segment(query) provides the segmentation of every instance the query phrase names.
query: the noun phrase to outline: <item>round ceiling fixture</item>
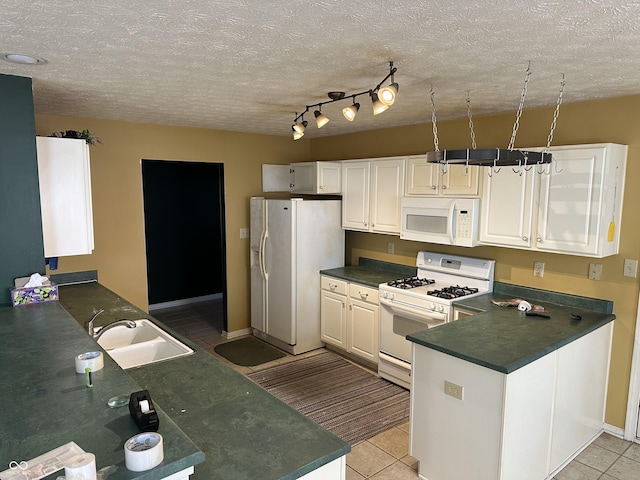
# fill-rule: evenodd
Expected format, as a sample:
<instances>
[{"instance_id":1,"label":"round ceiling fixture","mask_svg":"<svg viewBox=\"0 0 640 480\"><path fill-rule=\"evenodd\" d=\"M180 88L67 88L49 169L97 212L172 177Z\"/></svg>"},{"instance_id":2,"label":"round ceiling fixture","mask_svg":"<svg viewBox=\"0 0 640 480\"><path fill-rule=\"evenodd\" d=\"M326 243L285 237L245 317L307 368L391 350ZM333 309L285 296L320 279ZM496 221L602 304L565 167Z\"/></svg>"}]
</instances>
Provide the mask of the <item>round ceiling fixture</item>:
<instances>
[{"instance_id":1,"label":"round ceiling fixture","mask_svg":"<svg viewBox=\"0 0 640 480\"><path fill-rule=\"evenodd\" d=\"M343 99L345 96L345 92L339 91L330 91L332 92L328 92L328 97L333 101Z\"/></svg>"},{"instance_id":2,"label":"round ceiling fixture","mask_svg":"<svg viewBox=\"0 0 640 480\"><path fill-rule=\"evenodd\" d=\"M0 59L13 63L17 64L28 65L40 65L48 62L44 59L29 55L24 54L12 53L0 53Z\"/></svg>"}]
</instances>

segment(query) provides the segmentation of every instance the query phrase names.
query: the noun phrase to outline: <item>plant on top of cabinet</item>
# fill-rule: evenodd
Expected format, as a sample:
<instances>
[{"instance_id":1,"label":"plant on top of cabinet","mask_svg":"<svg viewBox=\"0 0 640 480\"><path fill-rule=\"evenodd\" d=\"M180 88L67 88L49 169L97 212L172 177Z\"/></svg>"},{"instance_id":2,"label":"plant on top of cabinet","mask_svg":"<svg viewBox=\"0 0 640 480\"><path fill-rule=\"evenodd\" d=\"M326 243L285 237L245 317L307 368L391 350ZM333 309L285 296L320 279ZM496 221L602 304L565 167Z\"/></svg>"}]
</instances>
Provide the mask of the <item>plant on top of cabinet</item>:
<instances>
[{"instance_id":1,"label":"plant on top of cabinet","mask_svg":"<svg viewBox=\"0 0 640 480\"><path fill-rule=\"evenodd\" d=\"M102 144L102 140L93 134L87 129L80 131L72 130L68 130L57 132L52 132L49 137L67 138L80 139L84 139L88 145Z\"/></svg>"}]
</instances>

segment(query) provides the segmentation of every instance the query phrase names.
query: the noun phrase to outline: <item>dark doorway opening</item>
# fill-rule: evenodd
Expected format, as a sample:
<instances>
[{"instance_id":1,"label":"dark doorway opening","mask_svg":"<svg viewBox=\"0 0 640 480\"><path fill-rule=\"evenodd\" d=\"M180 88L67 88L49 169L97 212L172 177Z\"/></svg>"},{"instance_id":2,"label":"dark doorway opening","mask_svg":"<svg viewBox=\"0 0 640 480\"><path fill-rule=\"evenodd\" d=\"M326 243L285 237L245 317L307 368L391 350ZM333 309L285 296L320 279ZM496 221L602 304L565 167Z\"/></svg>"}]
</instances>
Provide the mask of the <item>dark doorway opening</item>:
<instances>
[{"instance_id":1,"label":"dark doorway opening","mask_svg":"<svg viewBox=\"0 0 640 480\"><path fill-rule=\"evenodd\" d=\"M194 303L221 297L223 305L223 327L226 331L226 276L224 228L224 177L223 164L156 160L142 160L142 166L148 293L149 308L157 308Z\"/></svg>"}]
</instances>

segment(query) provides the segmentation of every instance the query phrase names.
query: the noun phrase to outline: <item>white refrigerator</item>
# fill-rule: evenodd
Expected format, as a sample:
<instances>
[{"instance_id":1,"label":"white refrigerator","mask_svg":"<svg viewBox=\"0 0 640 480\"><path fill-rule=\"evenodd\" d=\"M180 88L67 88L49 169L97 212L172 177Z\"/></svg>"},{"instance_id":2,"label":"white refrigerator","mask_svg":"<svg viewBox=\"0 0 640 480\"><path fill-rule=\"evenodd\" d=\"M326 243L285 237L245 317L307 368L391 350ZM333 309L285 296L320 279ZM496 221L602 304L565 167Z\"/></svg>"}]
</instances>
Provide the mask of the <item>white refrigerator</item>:
<instances>
[{"instance_id":1,"label":"white refrigerator","mask_svg":"<svg viewBox=\"0 0 640 480\"><path fill-rule=\"evenodd\" d=\"M344 266L344 232L341 225L341 200L305 200L301 199L275 200L253 197L250 201L251 216L250 233L251 299L251 325L256 336L292 354L303 353L323 346L320 337L320 270Z\"/></svg>"}]
</instances>

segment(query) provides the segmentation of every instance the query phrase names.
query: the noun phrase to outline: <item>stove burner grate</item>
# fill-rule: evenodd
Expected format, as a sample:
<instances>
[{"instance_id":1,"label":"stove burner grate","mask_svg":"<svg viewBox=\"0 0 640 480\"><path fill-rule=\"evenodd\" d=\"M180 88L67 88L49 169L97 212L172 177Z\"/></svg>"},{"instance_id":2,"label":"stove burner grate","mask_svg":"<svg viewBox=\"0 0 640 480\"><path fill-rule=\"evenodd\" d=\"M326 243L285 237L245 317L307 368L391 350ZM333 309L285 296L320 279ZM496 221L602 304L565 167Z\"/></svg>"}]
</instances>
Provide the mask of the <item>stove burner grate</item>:
<instances>
[{"instance_id":1,"label":"stove burner grate","mask_svg":"<svg viewBox=\"0 0 640 480\"><path fill-rule=\"evenodd\" d=\"M403 289L410 289L435 283L435 280L431 279L416 277L418 276L408 277L409 278L400 279L388 282L388 286Z\"/></svg>"},{"instance_id":2,"label":"stove burner grate","mask_svg":"<svg viewBox=\"0 0 640 480\"><path fill-rule=\"evenodd\" d=\"M435 290L427 291L427 295L435 296L435 297L447 299L453 299L476 293L478 293L478 288L463 286L456 285L456 286L445 287L439 290Z\"/></svg>"}]
</instances>

